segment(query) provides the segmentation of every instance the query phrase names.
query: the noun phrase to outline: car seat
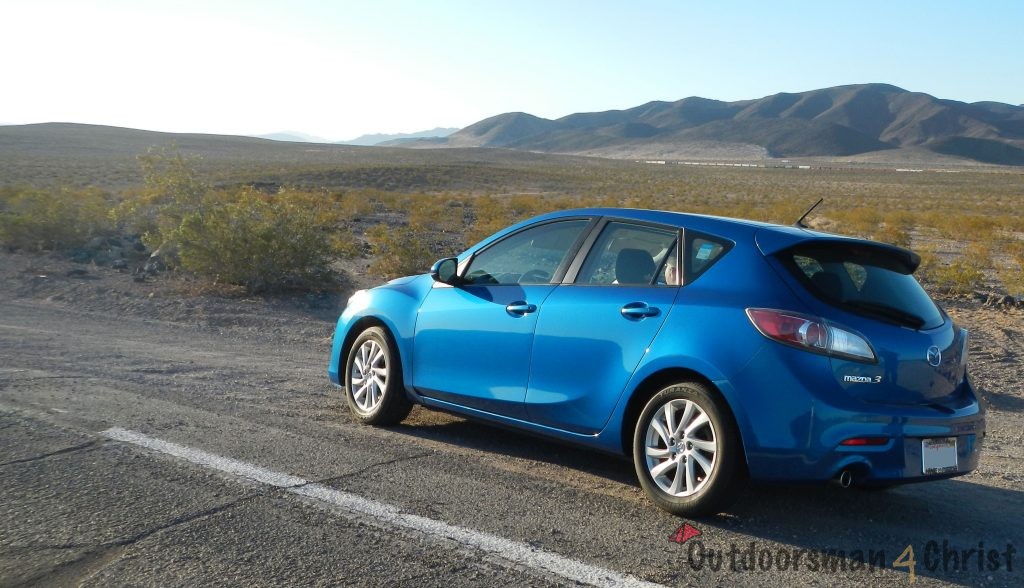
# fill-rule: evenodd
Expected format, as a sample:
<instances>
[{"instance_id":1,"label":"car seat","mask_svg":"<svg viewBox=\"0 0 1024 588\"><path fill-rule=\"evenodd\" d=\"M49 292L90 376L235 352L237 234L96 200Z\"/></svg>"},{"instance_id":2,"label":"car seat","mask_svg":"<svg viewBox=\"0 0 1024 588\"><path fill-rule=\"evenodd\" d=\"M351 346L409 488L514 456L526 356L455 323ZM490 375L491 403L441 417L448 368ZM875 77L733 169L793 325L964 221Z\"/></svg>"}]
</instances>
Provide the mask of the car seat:
<instances>
[{"instance_id":1,"label":"car seat","mask_svg":"<svg viewBox=\"0 0 1024 588\"><path fill-rule=\"evenodd\" d=\"M632 248L623 248L617 255L615 268L616 280L618 284L650 284L654 277L656 266L650 253L642 249Z\"/></svg>"}]
</instances>

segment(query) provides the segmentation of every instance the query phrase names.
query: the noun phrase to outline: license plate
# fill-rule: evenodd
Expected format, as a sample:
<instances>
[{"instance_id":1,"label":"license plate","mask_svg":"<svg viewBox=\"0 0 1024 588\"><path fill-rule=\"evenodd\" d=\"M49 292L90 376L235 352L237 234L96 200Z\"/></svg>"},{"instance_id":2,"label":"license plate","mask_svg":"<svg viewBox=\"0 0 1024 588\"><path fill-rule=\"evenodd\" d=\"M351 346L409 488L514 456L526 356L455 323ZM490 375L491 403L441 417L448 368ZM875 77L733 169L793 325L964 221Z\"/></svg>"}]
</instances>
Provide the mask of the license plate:
<instances>
[{"instance_id":1,"label":"license plate","mask_svg":"<svg viewBox=\"0 0 1024 588\"><path fill-rule=\"evenodd\" d=\"M922 439L922 467L924 475L956 472L958 468L956 441L956 437Z\"/></svg>"}]
</instances>

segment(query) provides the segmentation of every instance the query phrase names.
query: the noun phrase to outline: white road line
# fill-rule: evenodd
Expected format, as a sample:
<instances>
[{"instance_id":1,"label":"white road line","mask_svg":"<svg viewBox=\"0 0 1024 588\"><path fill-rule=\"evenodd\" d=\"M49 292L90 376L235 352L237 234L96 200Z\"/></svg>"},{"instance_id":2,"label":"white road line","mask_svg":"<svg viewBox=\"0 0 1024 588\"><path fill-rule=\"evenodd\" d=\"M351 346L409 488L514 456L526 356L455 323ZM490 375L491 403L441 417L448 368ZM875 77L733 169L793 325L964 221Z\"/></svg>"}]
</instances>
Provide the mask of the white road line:
<instances>
[{"instance_id":1,"label":"white road line","mask_svg":"<svg viewBox=\"0 0 1024 588\"><path fill-rule=\"evenodd\" d=\"M115 427L99 433L109 438L130 443L192 462L199 465L249 479L272 486L283 488L298 486L309 483L305 479L264 469L254 465L220 456L200 450L165 441L122 428Z\"/></svg>"},{"instance_id":2,"label":"white road line","mask_svg":"<svg viewBox=\"0 0 1024 588\"><path fill-rule=\"evenodd\" d=\"M494 555L514 563L550 573L575 582L596 586L660 586L636 578L582 562L488 533L404 512L396 507L353 494L344 492L291 475L272 471L258 466L155 438L123 428L116 427L100 432L103 436L176 457L195 464L265 484L360 515L373 517L379 523L453 541L465 546Z\"/></svg>"}]
</instances>

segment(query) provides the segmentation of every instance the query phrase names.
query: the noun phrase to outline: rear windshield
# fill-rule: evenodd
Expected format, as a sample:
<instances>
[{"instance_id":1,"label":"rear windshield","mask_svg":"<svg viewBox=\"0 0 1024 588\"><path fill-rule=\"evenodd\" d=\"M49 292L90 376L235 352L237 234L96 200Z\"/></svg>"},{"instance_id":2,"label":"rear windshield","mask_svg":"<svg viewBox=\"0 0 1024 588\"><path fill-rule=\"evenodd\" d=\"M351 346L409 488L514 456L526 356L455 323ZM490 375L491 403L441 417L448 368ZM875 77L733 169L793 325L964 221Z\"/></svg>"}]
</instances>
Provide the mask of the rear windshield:
<instances>
[{"instance_id":1,"label":"rear windshield","mask_svg":"<svg viewBox=\"0 0 1024 588\"><path fill-rule=\"evenodd\" d=\"M789 249L779 254L783 262L810 292L823 301L851 312L918 329L931 329L943 324L945 317L912 275L912 269L897 255L880 248L843 244L810 244Z\"/></svg>"}]
</instances>

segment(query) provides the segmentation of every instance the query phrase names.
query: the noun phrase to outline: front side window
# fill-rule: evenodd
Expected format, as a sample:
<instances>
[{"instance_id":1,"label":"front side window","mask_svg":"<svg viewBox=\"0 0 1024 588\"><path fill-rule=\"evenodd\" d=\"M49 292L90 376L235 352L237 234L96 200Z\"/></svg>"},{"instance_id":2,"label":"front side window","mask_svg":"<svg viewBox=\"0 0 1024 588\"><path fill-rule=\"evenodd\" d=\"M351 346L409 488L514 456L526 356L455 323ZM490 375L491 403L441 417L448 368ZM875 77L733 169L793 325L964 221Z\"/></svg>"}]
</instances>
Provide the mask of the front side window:
<instances>
[{"instance_id":1,"label":"front side window","mask_svg":"<svg viewBox=\"0 0 1024 588\"><path fill-rule=\"evenodd\" d=\"M609 222L604 228L588 254L575 283L585 285L651 285L657 283L666 283L668 270L664 268L669 258L673 258L677 235L676 231L619 222Z\"/></svg>"},{"instance_id":2,"label":"front side window","mask_svg":"<svg viewBox=\"0 0 1024 588\"><path fill-rule=\"evenodd\" d=\"M525 284L545 284L549 282L590 221L586 219L573 220L547 223L520 231L497 242L475 255L465 273L465 279L469 284L492 285Z\"/></svg>"}]
</instances>

